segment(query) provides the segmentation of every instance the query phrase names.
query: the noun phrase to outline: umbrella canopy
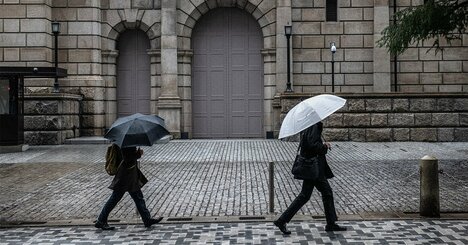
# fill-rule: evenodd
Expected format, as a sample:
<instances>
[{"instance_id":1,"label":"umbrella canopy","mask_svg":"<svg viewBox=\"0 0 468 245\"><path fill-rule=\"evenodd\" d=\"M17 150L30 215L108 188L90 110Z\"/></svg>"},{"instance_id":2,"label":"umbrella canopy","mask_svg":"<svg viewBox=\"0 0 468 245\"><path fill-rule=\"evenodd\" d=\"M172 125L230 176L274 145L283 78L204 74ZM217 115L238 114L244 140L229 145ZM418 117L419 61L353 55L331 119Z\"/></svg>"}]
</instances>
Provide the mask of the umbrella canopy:
<instances>
[{"instance_id":1,"label":"umbrella canopy","mask_svg":"<svg viewBox=\"0 0 468 245\"><path fill-rule=\"evenodd\" d=\"M307 99L301 102L291 109L283 120L279 134L279 139L294 135L324 119L345 105L346 100L340 97L334 95L326 94L322 94Z\"/></svg>"},{"instance_id":2,"label":"umbrella canopy","mask_svg":"<svg viewBox=\"0 0 468 245\"><path fill-rule=\"evenodd\" d=\"M118 118L111 126L111 127L104 137L109 139L122 148L136 146L151 146L156 141L170 134L165 127L164 119L155 115L145 115L138 113L129 116Z\"/></svg>"}]
</instances>

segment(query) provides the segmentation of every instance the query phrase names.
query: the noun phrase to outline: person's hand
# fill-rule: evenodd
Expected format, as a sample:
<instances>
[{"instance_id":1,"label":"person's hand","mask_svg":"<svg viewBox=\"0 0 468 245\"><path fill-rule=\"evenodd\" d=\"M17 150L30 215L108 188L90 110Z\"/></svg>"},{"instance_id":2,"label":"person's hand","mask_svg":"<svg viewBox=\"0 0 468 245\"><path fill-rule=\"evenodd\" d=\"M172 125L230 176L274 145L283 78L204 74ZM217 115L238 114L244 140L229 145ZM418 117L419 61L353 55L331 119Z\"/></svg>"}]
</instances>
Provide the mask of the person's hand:
<instances>
[{"instance_id":1,"label":"person's hand","mask_svg":"<svg viewBox=\"0 0 468 245\"><path fill-rule=\"evenodd\" d=\"M324 146L325 145L327 149L331 150L331 144L328 142L324 142Z\"/></svg>"},{"instance_id":2,"label":"person's hand","mask_svg":"<svg viewBox=\"0 0 468 245\"><path fill-rule=\"evenodd\" d=\"M137 152L141 157L143 154L143 149L139 148L138 148Z\"/></svg>"}]
</instances>

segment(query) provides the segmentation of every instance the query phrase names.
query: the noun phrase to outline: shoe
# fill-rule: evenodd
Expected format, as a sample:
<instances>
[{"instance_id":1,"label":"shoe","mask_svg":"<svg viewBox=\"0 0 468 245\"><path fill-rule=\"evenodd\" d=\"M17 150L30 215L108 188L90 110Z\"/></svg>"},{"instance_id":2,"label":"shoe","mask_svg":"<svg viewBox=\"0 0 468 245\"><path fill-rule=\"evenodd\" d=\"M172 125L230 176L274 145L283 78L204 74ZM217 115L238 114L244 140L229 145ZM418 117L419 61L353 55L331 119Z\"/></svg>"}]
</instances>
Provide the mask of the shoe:
<instances>
[{"instance_id":1,"label":"shoe","mask_svg":"<svg viewBox=\"0 0 468 245\"><path fill-rule=\"evenodd\" d=\"M95 227L98 228L102 229L103 230L114 230L115 228L116 227L109 226L107 222L103 223L103 222L98 221L95 223Z\"/></svg>"},{"instance_id":2,"label":"shoe","mask_svg":"<svg viewBox=\"0 0 468 245\"><path fill-rule=\"evenodd\" d=\"M288 230L286 226L286 223L281 222L278 220L277 220L273 222L275 226L277 226L283 234L288 235L292 234L290 233L292 232Z\"/></svg>"},{"instance_id":3,"label":"shoe","mask_svg":"<svg viewBox=\"0 0 468 245\"><path fill-rule=\"evenodd\" d=\"M326 231L346 231L347 229L346 227L340 226L336 224L331 224L333 225L326 225L325 230Z\"/></svg>"},{"instance_id":4,"label":"shoe","mask_svg":"<svg viewBox=\"0 0 468 245\"><path fill-rule=\"evenodd\" d=\"M146 221L144 225L146 226L144 227L150 227L154 224L156 224L160 222L163 218L164 217L160 217L153 219L154 218L149 219L147 222Z\"/></svg>"}]
</instances>

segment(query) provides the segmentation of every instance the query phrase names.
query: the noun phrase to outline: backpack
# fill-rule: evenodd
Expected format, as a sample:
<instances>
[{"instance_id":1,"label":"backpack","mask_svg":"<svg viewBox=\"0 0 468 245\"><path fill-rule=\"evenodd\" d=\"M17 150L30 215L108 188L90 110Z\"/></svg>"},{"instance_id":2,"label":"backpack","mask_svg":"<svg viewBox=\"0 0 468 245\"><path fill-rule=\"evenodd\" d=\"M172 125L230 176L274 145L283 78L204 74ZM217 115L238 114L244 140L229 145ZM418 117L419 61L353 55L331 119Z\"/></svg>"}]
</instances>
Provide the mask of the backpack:
<instances>
[{"instance_id":1,"label":"backpack","mask_svg":"<svg viewBox=\"0 0 468 245\"><path fill-rule=\"evenodd\" d=\"M123 160L122 154L120 148L120 147L115 144L111 144L107 149L106 155L105 158L106 162L105 163L105 169L108 174L112 176L116 174L119 167Z\"/></svg>"}]
</instances>

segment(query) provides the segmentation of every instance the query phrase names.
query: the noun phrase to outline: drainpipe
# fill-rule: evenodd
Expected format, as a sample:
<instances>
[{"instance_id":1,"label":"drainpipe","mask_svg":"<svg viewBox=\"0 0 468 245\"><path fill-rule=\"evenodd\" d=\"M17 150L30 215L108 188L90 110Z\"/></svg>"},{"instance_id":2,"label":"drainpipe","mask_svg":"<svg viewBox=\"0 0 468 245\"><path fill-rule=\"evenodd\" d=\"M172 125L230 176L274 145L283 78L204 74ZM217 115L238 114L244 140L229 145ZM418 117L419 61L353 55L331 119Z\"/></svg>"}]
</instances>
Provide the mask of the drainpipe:
<instances>
[{"instance_id":1,"label":"drainpipe","mask_svg":"<svg viewBox=\"0 0 468 245\"><path fill-rule=\"evenodd\" d=\"M398 86L397 88L398 83L398 79L397 75L398 75L397 69L398 67L397 61L397 56L395 53L394 58L394 92L397 92L398 90ZM394 24L396 24L396 16L397 2L398 1L394 0L394 4L393 13L394 14L393 19Z\"/></svg>"}]
</instances>

